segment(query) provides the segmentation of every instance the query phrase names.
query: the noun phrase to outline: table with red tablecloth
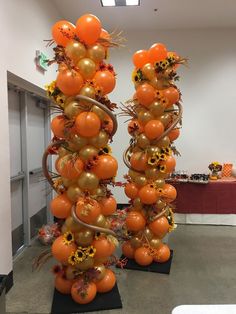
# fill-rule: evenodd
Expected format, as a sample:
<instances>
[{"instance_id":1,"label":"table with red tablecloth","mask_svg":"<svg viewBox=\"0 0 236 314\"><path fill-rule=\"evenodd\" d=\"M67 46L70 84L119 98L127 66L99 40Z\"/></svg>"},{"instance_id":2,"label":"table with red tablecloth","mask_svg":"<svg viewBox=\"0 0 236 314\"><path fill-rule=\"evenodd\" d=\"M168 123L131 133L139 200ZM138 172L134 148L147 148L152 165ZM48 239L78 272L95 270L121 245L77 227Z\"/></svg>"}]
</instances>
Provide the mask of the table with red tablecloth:
<instances>
[{"instance_id":1,"label":"table with red tablecloth","mask_svg":"<svg viewBox=\"0 0 236 314\"><path fill-rule=\"evenodd\" d=\"M175 201L175 213L188 214L236 214L236 180L232 178L213 181L209 181L209 183L205 184L190 183L172 182L171 184L175 186L178 195Z\"/></svg>"}]
</instances>

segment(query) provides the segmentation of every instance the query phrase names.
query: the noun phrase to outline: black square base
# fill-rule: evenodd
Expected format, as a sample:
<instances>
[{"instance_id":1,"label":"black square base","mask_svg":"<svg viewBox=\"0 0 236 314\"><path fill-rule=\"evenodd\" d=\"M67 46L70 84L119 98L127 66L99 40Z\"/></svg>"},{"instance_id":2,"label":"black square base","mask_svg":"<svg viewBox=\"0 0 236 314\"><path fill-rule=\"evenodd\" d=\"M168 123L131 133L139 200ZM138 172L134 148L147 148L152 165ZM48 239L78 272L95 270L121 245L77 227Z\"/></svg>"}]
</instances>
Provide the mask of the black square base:
<instances>
[{"instance_id":1,"label":"black square base","mask_svg":"<svg viewBox=\"0 0 236 314\"><path fill-rule=\"evenodd\" d=\"M79 304L75 302L70 295L66 295L62 294L55 289L54 292L51 314L74 314L88 312L99 311L104 310L117 309L122 308L122 304L118 288L116 284L112 290L106 293L97 293L96 297L91 303L85 304Z\"/></svg>"},{"instance_id":2,"label":"black square base","mask_svg":"<svg viewBox=\"0 0 236 314\"><path fill-rule=\"evenodd\" d=\"M127 264L122 268L127 269L129 269L142 271L146 271L159 273L168 274L170 273L171 266L173 255L173 250L171 250L171 252L170 257L168 261L164 263L160 263L154 262L151 264L147 266L142 266L136 263L134 259L128 259L128 260ZM124 259L125 257L123 254L120 259ZM115 266L119 268L121 267L117 266Z\"/></svg>"}]
</instances>

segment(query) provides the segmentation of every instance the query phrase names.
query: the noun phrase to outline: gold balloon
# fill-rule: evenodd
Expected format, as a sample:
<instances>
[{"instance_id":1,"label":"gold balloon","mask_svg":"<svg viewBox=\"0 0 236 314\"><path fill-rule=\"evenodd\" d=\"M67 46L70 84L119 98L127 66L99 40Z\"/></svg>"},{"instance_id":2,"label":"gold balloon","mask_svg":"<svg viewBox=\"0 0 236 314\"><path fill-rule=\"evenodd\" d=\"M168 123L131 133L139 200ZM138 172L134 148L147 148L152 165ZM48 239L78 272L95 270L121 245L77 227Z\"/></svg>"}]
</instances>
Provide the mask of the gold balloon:
<instances>
[{"instance_id":1,"label":"gold balloon","mask_svg":"<svg viewBox=\"0 0 236 314\"><path fill-rule=\"evenodd\" d=\"M145 237L150 241L153 237L154 236L151 230L147 227L146 227L143 233L144 237Z\"/></svg>"},{"instance_id":2,"label":"gold balloon","mask_svg":"<svg viewBox=\"0 0 236 314\"><path fill-rule=\"evenodd\" d=\"M79 93L79 95L82 95L90 98L95 99L95 96L96 92L93 86L89 85L86 85L82 87ZM82 104L90 104L90 103L83 100L80 100Z\"/></svg>"},{"instance_id":3,"label":"gold balloon","mask_svg":"<svg viewBox=\"0 0 236 314\"><path fill-rule=\"evenodd\" d=\"M93 258L88 256L86 259L81 262L77 264L76 263L76 268L80 270L84 270L82 271L88 270L88 269L93 267L94 263L94 259Z\"/></svg>"},{"instance_id":4,"label":"gold balloon","mask_svg":"<svg viewBox=\"0 0 236 314\"><path fill-rule=\"evenodd\" d=\"M161 244L161 240L157 238L152 238L150 242L150 245L154 248L158 248Z\"/></svg>"},{"instance_id":5,"label":"gold balloon","mask_svg":"<svg viewBox=\"0 0 236 314\"><path fill-rule=\"evenodd\" d=\"M102 120L104 120L105 116L106 118L106 113L100 108L98 106L94 105L91 109L92 112L96 113L98 117Z\"/></svg>"},{"instance_id":6,"label":"gold balloon","mask_svg":"<svg viewBox=\"0 0 236 314\"><path fill-rule=\"evenodd\" d=\"M162 90L168 87L165 86L167 86L166 84L168 83L169 86L169 83L167 82L162 80L164 79L158 79L157 77L153 77L150 81L149 84L155 88L155 89Z\"/></svg>"},{"instance_id":7,"label":"gold balloon","mask_svg":"<svg viewBox=\"0 0 236 314\"><path fill-rule=\"evenodd\" d=\"M67 196L72 202L76 202L81 195L83 194L82 190L77 186L79 185L72 185L70 186L69 186L66 192Z\"/></svg>"},{"instance_id":8,"label":"gold balloon","mask_svg":"<svg viewBox=\"0 0 236 314\"><path fill-rule=\"evenodd\" d=\"M159 199L156 203L156 207L159 209L163 209L166 205L166 204L163 200Z\"/></svg>"},{"instance_id":9,"label":"gold balloon","mask_svg":"<svg viewBox=\"0 0 236 314\"><path fill-rule=\"evenodd\" d=\"M91 192L92 195L97 198L102 198L106 196L106 192L103 188L99 186L99 187Z\"/></svg>"},{"instance_id":10,"label":"gold balloon","mask_svg":"<svg viewBox=\"0 0 236 314\"><path fill-rule=\"evenodd\" d=\"M156 179L154 183L157 188L163 188L165 184L165 180L161 179L157 179L157 181Z\"/></svg>"},{"instance_id":11,"label":"gold balloon","mask_svg":"<svg viewBox=\"0 0 236 314\"><path fill-rule=\"evenodd\" d=\"M154 144L159 145L157 146L161 148L165 147L168 147L170 144L170 140L168 136L163 137L161 140L155 142L157 143Z\"/></svg>"},{"instance_id":12,"label":"gold balloon","mask_svg":"<svg viewBox=\"0 0 236 314\"><path fill-rule=\"evenodd\" d=\"M77 150L79 150L84 146L88 144L88 142L87 138L82 137L78 135L74 135L71 140L72 142L72 143L76 149Z\"/></svg>"},{"instance_id":13,"label":"gold balloon","mask_svg":"<svg viewBox=\"0 0 236 314\"><path fill-rule=\"evenodd\" d=\"M65 225L67 226L68 230L69 230L74 233L76 233L82 230L83 228L83 226L79 224L79 223L74 220L72 216L69 216L65 221Z\"/></svg>"},{"instance_id":14,"label":"gold balloon","mask_svg":"<svg viewBox=\"0 0 236 314\"><path fill-rule=\"evenodd\" d=\"M62 182L65 187L69 187L71 185L76 184L77 180L72 180L62 177Z\"/></svg>"},{"instance_id":15,"label":"gold balloon","mask_svg":"<svg viewBox=\"0 0 236 314\"><path fill-rule=\"evenodd\" d=\"M149 146L146 151L148 155L149 156L153 156L151 155L156 154L160 152L160 148L156 146Z\"/></svg>"},{"instance_id":16,"label":"gold balloon","mask_svg":"<svg viewBox=\"0 0 236 314\"><path fill-rule=\"evenodd\" d=\"M66 45L65 50L65 52L68 57L76 64L78 63L78 61L86 56L86 49L84 45L77 41L71 41Z\"/></svg>"},{"instance_id":17,"label":"gold balloon","mask_svg":"<svg viewBox=\"0 0 236 314\"><path fill-rule=\"evenodd\" d=\"M142 246L142 242L141 241L138 237L133 237L130 241L131 246L136 249Z\"/></svg>"},{"instance_id":18,"label":"gold balloon","mask_svg":"<svg viewBox=\"0 0 236 314\"><path fill-rule=\"evenodd\" d=\"M105 131L101 130L97 136L89 138L89 143L97 148L100 148L106 146L108 142L109 138L108 134Z\"/></svg>"},{"instance_id":19,"label":"gold balloon","mask_svg":"<svg viewBox=\"0 0 236 314\"><path fill-rule=\"evenodd\" d=\"M141 198L135 198L133 201L133 205L136 211L137 210L141 210L142 208L142 203L140 199Z\"/></svg>"},{"instance_id":20,"label":"gold balloon","mask_svg":"<svg viewBox=\"0 0 236 314\"><path fill-rule=\"evenodd\" d=\"M106 272L106 269L104 265L103 264L99 264L94 267L96 271L97 270L99 273L99 274L96 278L97 282L98 281L102 280L105 276Z\"/></svg>"},{"instance_id":21,"label":"gold balloon","mask_svg":"<svg viewBox=\"0 0 236 314\"><path fill-rule=\"evenodd\" d=\"M163 114L163 113L165 109L161 102L160 102L156 100L149 106L149 108L150 112L156 117L158 117Z\"/></svg>"},{"instance_id":22,"label":"gold balloon","mask_svg":"<svg viewBox=\"0 0 236 314\"><path fill-rule=\"evenodd\" d=\"M160 179L164 179L168 177L170 175L168 173L164 173L159 171L158 174L158 178Z\"/></svg>"},{"instance_id":23,"label":"gold balloon","mask_svg":"<svg viewBox=\"0 0 236 314\"><path fill-rule=\"evenodd\" d=\"M80 246L85 247L91 245L92 241L93 241L94 233L92 230L86 229L85 231L84 229L75 234L75 242Z\"/></svg>"},{"instance_id":24,"label":"gold balloon","mask_svg":"<svg viewBox=\"0 0 236 314\"><path fill-rule=\"evenodd\" d=\"M146 78L150 80L154 78L156 75L155 69L153 65L151 63L147 63L142 67L141 71L142 69L142 72Z\"/></svg>"},{"instance_id":25,"label":"gold balloon","mask_svg":"<svg viewBox=\"0 0 236 314\"><path fill-rule=\"evenodd\" d=\"M87 161L87 160L91 159L98 154L98 148L97 150L94 146L88 145L86 146L84 146L79 152L79 156L83 161Z\"/></svg>"},{"instance_id":26,"label":"gold balloon","mask_svg":"<svg viewBox=\"0 0 236 314\"><path fill-rule=\"evenodd\" d=\"M138 176L141 174L135 171L130 169L128 172L128 174L133 181L137 176Z\"/></svg>"},{"instance_id":27,"label":"gold balloon","mask_svg":"<svg viewBox=\"0 0 236 314\"><path fill-rule=\"evenodd\" d=\"M100 63L104 58L105 60L106 53L105 48L100 44L98 43L90 47L89 48L87 53L89 58L90 58L96 63Z\"/></svg>"},{"instance_id":28,"label":"gold balloon","mask_svg":"<svg viewBox=\"0 0 236 314\"><path fill-rule=\"evenodd\" d=\"M143 124L145 124L151 120L154 119L154 116L151 114L152 113L146 110L141 110L138 114L138 120Z\"/></svg>"},{"instance_id":29,"label":"gold balloon","mask_svg":"<svg viewBox=\"0 0 236 314\"><path fill-rule=\"evenodd\" d=\"M168 113L166 113L162 115L159 119L159 121L161 121L165 128L170 122L171 120L171 115Z\"/></svg>"},{"instance_id":30,"label":"gold balloon","mask_svg":"<svg viewBox=\"0 0 236 314\"><path fill-rule=\"evenodd\" d=\"M149 140L143 132L142 134L140 134L137 138L137 144L139 147L144 149L145 148L149 146L150 145L150 141Z\"/></svg>"},{"instance_id":31,"label":"gold balloon","mask_svg":"<svg viewBox=\"0 0 236 314\"><path fill-rule=\"evenodd\" d=\"M145 175L147 179L152 179L154 180L158 178L158 170L155 168L149 168L151 169L146 169L145 171Z\"/></svg>"},{"instance_id":32,"label":"gold balloon","mask_svg":"<svg viewBox=\"0 0 236 314\"><path fill-rule=\"evenodd\" d=\"M92 79L96 72L96 65L93 60L92 60L89 58L84 58L80 60L77 65L79 69L80 74L82 75L84 79Z\"/></svg>"},{"instance_id":33,"label":"gold balloon","mask_svg":"<svg viewBox=\"0 0 236 314\"><path fill-rule=\"evenodd\" d=\"M81 111L82 113L82 109L79 106L79 102L75 101L71 101L73 102L68 103L65 108L64 111L65 114L69 119L73 119L72 118L77 116Z\"/></svg>"},{"instance_id":34,"label":"gold balloon","mask_svg":"<svg viewBox=\"0 0 236 314\"><path fill-rule=\"evenodd\" d=\"M140 175L136 177L134 181L135 181L135 183L139 186L143 186L147 184L147 180L145 176L142 176Z\"/></svg>"},{"instance_id":35,"label":"gold balloon","mask_svg":"<svg viewBox=\"0 0 236 314\"><path fill-rule=\"evenodd\" d=\"M81 189L86 190L93 190L97 188L99 184L99 180L95 174L91 172L82 172L78 180L78 184Z\"/></svg>"},{"instance_id":36,"label":"gold balloon","mask_svg":"<svg viewBox=\"0 0 236 314\"><path fill-rule=\"evenodd\" d=\"M67 265L65 272L66 278L67 280L71 280L75 279L76 275L78 272L74 266L69 265L68 267Z\"/></svg>"},{"instance_id":37,"label":"gold balloon","mask_svg":"<svg viewBox=\"0 0 236 314\"><path fill-rule=\"evenodd\" d=\"M104 215L101 214L99 215L98 216L94 222L94 225L101 227L103 227L103 229L106 225L106 219Z\"/></svg>"},{"instance_id":38,"label":"gold balloon","mask_svg":"<svg viewBox=\"0 0 236 314\"><path fill-rule=\"evenodd\" d=\"M64 234L69 231L69 229L67 225L65 224L63 224L61 228L61 233Z\"/></svg>"},{"instance_id":39,"label":"gold balloon","mask_svg":"<svg viewBox=\"0 0 236 314\"><path fill-rule=\"evenodd\" d=\"M58 156L61 157L62 157L70 153L68 150L63 147L59 147L58 152Z\"/></svg>"}]
</instances>

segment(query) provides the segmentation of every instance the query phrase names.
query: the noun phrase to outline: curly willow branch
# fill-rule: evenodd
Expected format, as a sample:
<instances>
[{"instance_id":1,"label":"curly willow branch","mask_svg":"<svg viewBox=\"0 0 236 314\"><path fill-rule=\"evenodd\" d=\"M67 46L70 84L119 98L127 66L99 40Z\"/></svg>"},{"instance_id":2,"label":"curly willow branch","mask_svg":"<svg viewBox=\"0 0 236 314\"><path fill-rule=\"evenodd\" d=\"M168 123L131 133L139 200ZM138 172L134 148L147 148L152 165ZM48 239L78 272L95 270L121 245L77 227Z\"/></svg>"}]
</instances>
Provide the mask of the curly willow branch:
<instances>
[{"instance_id":1,"label":"curly willow branch","mask_svg":"<svg viewBox=\"0 0 236 314\"><path fill-rule=\"evenodd\" d=\"M160 140L166 136L171 130L175 128L175 127L180 121L182 117L183 109L181 104L179 103L175 104L177 105L179 110L178 115L174 121L172 123L169 128L164 131L162 135L158 138L156 139L159 140ZM125 164L130 170L135 170L133 171L137 172L144 173L139 171L138 171L132 168L130 163L129 160L128 156L132 148L132 145L130 145L124 152L123 156L123 160Z\"/></svg>"},{"instance_id":2,"label":"curly willow branch","mask_svg":"<svg viewBox=\"0 0 236 314\"><path fill-rule=\"evenodd\" d=\"M43 155L42 161L42 165L43 173L48 182L53 189L56 193L60 194L61 192L54 184L53 180L48 170L48 165L47 160L50 153L53 148L57 148L64 144L66 144L66 140L60 140L50 144L46 149ZM112 119L113 123L113 129L111 135L112 136L116 133L117 129L117 123L116 116L105 106L99 102L86 96L78 95L74 99L80 100L84 100L89 102L97 106L108 114L111 119ZM72 209L72 215L73 217L77 222L85 227L95 231L96 232L104 233L116 236L115 232L109 229L96 226L87 224L80 220L77 216L75 212L75 206L73 206Z\"/></svg>"}]
</instances>

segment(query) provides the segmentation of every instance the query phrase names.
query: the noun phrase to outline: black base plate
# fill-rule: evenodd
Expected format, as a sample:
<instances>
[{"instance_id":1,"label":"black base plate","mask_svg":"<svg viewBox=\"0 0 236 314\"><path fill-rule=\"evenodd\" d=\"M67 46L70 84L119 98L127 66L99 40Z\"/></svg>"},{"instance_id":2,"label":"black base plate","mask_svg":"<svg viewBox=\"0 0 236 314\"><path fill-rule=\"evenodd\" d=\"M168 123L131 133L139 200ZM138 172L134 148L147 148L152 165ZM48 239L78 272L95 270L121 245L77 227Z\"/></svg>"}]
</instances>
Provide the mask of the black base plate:
<instances>
[{"instance_id":1,"label":"black base plate","mask_svg":"<svg viewBox=\"0 0 236 314\"><path fill-rule=\"evenodd\" d=\"M99 311L104 310L117 309L122 308L122 304L119 292L117 285L115 285L113 289L106 293L97 293L96 297L91 303L85 304L79 304L74 301L70 295L66 295L62 294L55 289L54 294L51 312L51 314L74 314L88 312Z\"/></svg>"},{"instance_id":2,"label":"black base plate","mask_svg":"<svg viewBox=\"0 0 236 314\"><path fill-rule=\"evenodd\" d=\"M142 266L136 263L135 260L129 258L127 264L122 268L127 269L129 269L142 271L146 271L159 273L168 274L170 273L171 266L173 255L173 250L171 250L171 252L170 257L168 261L164 263L160 263L154 262L151 264L147 266ZM120 258L121 260L125 258L125 257L123 254ZM119 266L116 267L120 268Z\"/></svg>"}]
</instances>

